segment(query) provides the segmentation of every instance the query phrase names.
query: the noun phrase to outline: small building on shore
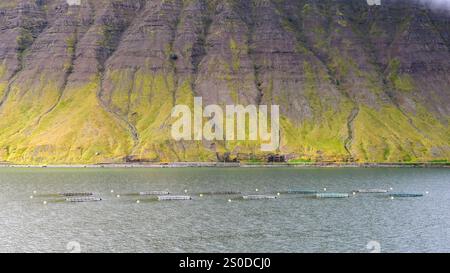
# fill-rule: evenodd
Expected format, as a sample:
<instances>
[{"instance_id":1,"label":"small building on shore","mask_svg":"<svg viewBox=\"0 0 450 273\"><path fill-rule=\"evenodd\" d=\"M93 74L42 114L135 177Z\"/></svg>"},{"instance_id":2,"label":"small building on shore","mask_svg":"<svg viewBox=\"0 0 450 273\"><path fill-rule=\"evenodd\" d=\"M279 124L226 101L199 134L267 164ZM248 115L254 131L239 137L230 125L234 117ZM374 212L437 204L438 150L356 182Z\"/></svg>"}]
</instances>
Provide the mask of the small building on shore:
<instances>
[{"instance_id":1,"label":"small building on shore","mask_svg":"<svg viewBox=\"0 0 450 273\"><path fill-rule=\"evenodd\" d=\"M269 155L267 158L267 162L272 163L284 163L288 161L286 160L288 160L286 155L274 154L276 155Z\"/></svg>"}]
</instances>

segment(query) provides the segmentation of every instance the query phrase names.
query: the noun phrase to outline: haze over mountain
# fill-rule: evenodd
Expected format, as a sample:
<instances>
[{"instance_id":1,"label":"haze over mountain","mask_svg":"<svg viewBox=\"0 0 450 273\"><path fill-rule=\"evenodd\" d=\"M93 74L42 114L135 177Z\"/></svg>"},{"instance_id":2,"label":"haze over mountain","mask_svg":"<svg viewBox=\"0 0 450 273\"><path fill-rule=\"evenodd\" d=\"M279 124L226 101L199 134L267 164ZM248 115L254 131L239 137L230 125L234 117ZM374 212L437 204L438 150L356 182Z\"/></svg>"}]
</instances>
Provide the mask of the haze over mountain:
<instances>
[{"instance_id":1,"label":"haze over mountain","mask_svg":"<svg viewBox=\"0 0 450 273\"><path fill-rule=\"evenodd\" d=\"M421 2L419 3L427 4L433 8L436 9L445 9L450 10L450 0L415 0L417 1Z\"/></svg>"},{"instance_id":2,"label":"haze over mountain","mask_svg":"<svg viewBox=\"0 0 450 273\"><path fill-rule=\"evenodd\" d=\"M68 5L65 0L0 0L0 161L19 163L80 163L121 162L125 160L180 161L209 161L226 153L243 158L263 158L257 142L176 142L170 137L171 109L175 104L192 104L193 96L202 96L205 104L279 104L282 115L281 152L306 161L398 162L445 160L450 159L450 16L443 5L431 7L428 1L382 0L382 6L370 6L364 0L81 0L81 5Z\"/></svg>"}]
</instances>

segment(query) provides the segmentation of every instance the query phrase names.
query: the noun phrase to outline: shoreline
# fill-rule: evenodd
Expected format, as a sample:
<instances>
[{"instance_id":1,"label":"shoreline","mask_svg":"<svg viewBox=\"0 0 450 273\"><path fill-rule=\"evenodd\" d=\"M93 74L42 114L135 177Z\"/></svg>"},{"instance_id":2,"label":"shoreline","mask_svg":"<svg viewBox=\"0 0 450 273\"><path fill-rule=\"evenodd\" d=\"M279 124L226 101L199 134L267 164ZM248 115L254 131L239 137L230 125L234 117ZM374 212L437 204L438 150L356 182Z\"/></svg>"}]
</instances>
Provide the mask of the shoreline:
<instances>
[{"instance_id":1,"label":"shoreline","mask_svg":"<svg viewBox=\"0 0 450 273\"><path fill-rule=\"evenodd\" d=\"M147 168L151 169L164 168L450 168L450 163L331 163L327 162L317 163L256 163L233 163L211 162L181 162L177 163L114 163L92 164L56 164L52 165L12 164L0 164L0 168Z\"/></svg>"}]
</instances>

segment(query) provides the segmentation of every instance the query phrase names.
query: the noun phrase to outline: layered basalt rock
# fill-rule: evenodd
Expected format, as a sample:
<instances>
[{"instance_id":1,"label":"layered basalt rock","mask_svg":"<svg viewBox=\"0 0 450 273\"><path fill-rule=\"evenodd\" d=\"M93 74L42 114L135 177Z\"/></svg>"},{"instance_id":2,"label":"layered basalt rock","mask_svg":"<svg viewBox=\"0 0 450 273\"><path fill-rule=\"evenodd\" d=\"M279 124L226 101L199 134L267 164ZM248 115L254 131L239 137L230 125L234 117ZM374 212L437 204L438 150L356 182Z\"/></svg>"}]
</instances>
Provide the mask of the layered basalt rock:
<instances>
[{"instance_id":1,"label":"layered basalt rock","mask_svg":"<svg viewBox=\"0 0 450 273\"><path fill-rule=\"evenodd\" d=\"M69 5L64 0L17 0L0 2L0 160L21 163L77 163L120 162L125 160L180 161L215 160L218 154L225 154L229 157L264 158L264 154L258 152L259 143L247 142L232 143L216 142L175 142L170 136L171 110L175 104L192 104L193 97L201 96L205 104L279 104L282 115L281 147L279 151L302 161L378 161L382 162L448 160L450 154L449 123L450 107L450 16L448 12L408 1L383 1L382 6L369 6L365 0L314 1L310 0L187 0L104 0L100 1L82 0L80 5Z\"/></svg>"}]
</instances>

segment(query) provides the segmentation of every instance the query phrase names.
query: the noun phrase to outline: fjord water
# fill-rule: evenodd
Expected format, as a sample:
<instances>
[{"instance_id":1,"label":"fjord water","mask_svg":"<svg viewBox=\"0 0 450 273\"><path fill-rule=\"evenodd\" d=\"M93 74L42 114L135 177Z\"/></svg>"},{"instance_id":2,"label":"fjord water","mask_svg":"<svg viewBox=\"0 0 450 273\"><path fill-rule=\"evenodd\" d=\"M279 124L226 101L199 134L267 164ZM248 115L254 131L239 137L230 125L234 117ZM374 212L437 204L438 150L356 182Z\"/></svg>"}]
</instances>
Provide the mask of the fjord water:
<instances>
[{"instance_id":1,"label":"fjord water","mask_svg":"<svg viewBox=\"0 0 450 273\"><path fill-rule=\"evenodd\" d=\"M0 170L0 252L68 252L68 242L79 242L82 252L369 252L367 246L370 241L379 242L382 252L450 252L450 169L396 169L392 168L368 169L291 169L285 168L219 169L16 169L6 168ZM275 193L289 189L320 190L327 188L328 192L350 192L355 189L390 188L397 192L430 192L422 198L391 199L383 195L366 194L344 199L316 199L298 195L283 195L277 200L239 201L228 202L229 196L198 196L193 193L217 191L241 191L247 193ZM167 190L171 192L184 194L185 189L195 198L191 201L146 202L144 198L126 194L152 190ZM76 203L56 202L55 197L39 195L63 192L82 192L92 191L103 197L104 201L91 203ZM37 195L32 199L33 191L37 191Z\"/></svg>"}]
</instances>

